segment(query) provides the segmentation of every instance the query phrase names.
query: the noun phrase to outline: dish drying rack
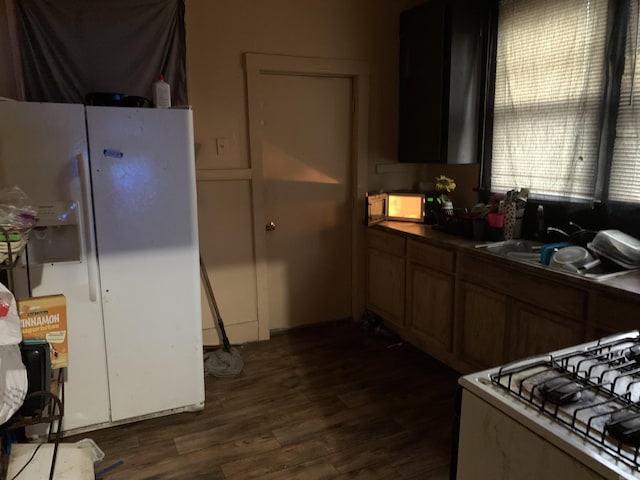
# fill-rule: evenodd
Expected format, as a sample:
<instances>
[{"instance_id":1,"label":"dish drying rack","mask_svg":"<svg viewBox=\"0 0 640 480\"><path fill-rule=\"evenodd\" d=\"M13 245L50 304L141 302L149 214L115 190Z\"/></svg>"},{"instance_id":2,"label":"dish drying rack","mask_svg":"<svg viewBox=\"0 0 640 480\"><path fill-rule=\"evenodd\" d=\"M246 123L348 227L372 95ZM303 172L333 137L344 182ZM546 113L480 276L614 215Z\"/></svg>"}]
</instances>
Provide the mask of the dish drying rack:
<instances>
[{"instance_id":1,"label":"dish drying rack","mask_svg":"<svg viewBox=\"0 0 640 480\"><path fill-rule=\"evenodd\" d=\"M9 265L13 265L13 264L17 259L24 249L28 241L28 234L20 235L19 240L15 241L2 239L0 245L0 263L4 263L9 258Z\"/></svg>"}]
</instances>

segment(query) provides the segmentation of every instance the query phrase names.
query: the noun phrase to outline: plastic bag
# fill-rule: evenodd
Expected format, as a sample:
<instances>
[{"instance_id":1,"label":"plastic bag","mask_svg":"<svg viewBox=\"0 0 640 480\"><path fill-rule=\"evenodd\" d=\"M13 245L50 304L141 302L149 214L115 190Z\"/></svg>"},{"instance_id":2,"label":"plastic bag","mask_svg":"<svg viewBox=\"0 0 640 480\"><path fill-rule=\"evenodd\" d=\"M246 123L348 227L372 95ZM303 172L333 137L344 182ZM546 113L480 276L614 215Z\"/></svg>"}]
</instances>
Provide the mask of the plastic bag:
<instances>
[{"instance_id":1,"label":"plastic bag","mask_svg":"<svg viewBox=\"0 0 640 480\"><path fill-rule=\"evenodd\" d=\"M22 361L20 349L18 345L2 345L0 348L0 424L6 423L18 410L22 405L26 396L28 388L28 381L26 369Z\"/></svg>"},{"instance_id":2,"label":"plastic bag","mask_svg":"<svg viewBox=\"0 0 640 480\"><path fill-rule=\"evenodd\" d=\"M14 299L13 295L9 292L4 291L0 291L0 319L6 317L10 310L12 303Z\"/></svg>"},{"instance_id":3,"label":"plastic bag","mask_svg":"<svg viewBox=\"0 0 640 480\"><path fill-rule=\"evenodd\" d=\"M0 229L24 232L29 230L38 222L37 211L27 194L16 185L0 189Z\"/></svg>"},{"instance_id":4,"label":"plastic bag","mask_svg":"<svg viewBox=\"0 0 640 480\"><path fill-rule=\"evenodd\" d=\"M74 443L77 446L86 446L91 449L92 453L92 458L94 463L99 462L103 460L105 456L104 452L100 449L94 440L89 438L84 438Z\"/></svg>"},{"instance_id":5,"label":"plastic bag","mask_svg":"<svg viewBox=\"0 0 640 480\"><path fill-rule=\"evenodd\" d=\"M0 345L18 345L22 340L21 324L15 299L12 293L0 282L0 297L1 295L3 305L2 310L6 312L0 319Z\"/></svg>"}]
</instances>

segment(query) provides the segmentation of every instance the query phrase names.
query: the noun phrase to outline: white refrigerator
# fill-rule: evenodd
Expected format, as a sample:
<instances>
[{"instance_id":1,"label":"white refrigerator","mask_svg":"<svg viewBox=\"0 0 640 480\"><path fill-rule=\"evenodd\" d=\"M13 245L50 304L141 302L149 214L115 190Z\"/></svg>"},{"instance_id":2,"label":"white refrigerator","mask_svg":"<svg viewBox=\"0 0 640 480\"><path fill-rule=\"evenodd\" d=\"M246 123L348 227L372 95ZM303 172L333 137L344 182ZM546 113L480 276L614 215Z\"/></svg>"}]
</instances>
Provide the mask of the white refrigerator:
<instances>
[{"instance_id":1,"label":"white refrigerator","mask_svg":"<svg viewBox=\"0 0 640 480\"><path fill-rule=\"evenodd\" d=\"M28 194L40 212L40 222L30 234L24 265L15 273L15 296L25 296L30 285L33 296L64 293L67 304L69 361L64 389L64 431L77 432L149 417L204 408L204 395L199 264L192 113L191 109L143 109L0 101L0 186L18 185Z\"/></svg>"}]
</instances>

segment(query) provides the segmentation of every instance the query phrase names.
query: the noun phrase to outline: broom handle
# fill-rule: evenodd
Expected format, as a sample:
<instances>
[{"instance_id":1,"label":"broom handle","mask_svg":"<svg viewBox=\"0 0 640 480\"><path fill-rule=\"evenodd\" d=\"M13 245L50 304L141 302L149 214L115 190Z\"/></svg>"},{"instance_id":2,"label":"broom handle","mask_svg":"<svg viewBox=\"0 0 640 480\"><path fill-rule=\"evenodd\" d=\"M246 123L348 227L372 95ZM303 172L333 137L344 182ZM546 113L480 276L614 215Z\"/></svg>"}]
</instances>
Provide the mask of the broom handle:
<instances>
[{"instance_id":1,"label":"broom handle","mask_svg":"<svg viewBox=\"0 0 640 480\"><path fill-rule=\"evenodd\" d=\"M223 341L223 348L226 352L230 351L231 346L225 331L224 325L216 302L213 290L201 255L200 256L200 267L201 275L204 281L209 302L210 306L213 305L214 310L218 325L219 326Z\"/></svg>"}]
</instances>

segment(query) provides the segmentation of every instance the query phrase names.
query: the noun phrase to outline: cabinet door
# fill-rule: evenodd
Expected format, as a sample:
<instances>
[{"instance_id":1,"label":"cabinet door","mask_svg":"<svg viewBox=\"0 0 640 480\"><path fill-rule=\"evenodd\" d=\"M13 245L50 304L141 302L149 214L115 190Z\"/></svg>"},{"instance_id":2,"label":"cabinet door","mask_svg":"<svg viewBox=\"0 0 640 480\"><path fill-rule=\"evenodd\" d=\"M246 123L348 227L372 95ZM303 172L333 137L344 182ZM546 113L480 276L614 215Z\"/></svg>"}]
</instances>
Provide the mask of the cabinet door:
<instances>
[{"instance_id":1,"label":"cabinet door","mask_svg":"<svg viewBox=\"0 0 640 480\"><path fill-rule=\"evenodd\" d=\"M461 286L461 294L462 304L460 324L461 332L460 347L460 357L466 362L480 368L488 368L505 363L506 358L505 351L505 339L507 312L507 296L469 283L463 282Z\"/></svg>"},{"instance_id":2,"label":"cabinet door","mask_svg":"<svg viewBox=\"0 0 640 480\"><path fill-rule=\"evenodd\" d=\"M640 302L625 297L621 297L597 293L593 293L590 297L589 302L589 315L588 330L586 336L587 340L591 340L601 338L605 336L626 332L640 328L639 314L640 310Z\"/></svg>"},{"instance_id":3,"label":"cabinet door","mask_svg":"<svg viewBox=\"0 0 640 480\"><path fill-rule=\"evenodd\" d=\"M515 347L510 359L516 359L534 355L546 353L581 343L583 335L582 326L577 322L547 312L537 307L514 301L513 308L513 319L515 323L514 334L516 336L515 341L511 342Z\"/></svg>"},{"instance_id":4,"label":"cabinet door","mask_svg":"<svg viewBox=\"0 0 640 480\"><path fill-rule=\"evenodd\" d=\"M408 321L410 331L430 347L436 350L451 352L453 299L453 276L414 264L409 266L409 272L407 289L408 293Z\"/></svg>"},{"instance_id":5,"label":"cabinet door","mask_svg":"<svg viewBox=\"0 0 640 480\"><path fill-rule=\"evenodd\" d=\"M405 258L375 249L369 248L368 253L367 307L397 327L402 328L404 324L405 267Z\"/></svg>"},{"instance_id":6,"label":"cabinet door","mask_svg":"<svg viewBox=\"0 0 640 480\"><path fill-rule=\"evenodd\" d=\"M448 120L447 163L454 164L471 164L477 161L479 123L483 117L483 95L485 80L483 73L483 66L485 62L486 39L489 26L490 2L483 0L449 0L450 10L450 56Z\"/></svg>"},{"instance_id":7,"label":"cabinet door","mask_svg":"<svg viewBox=\"0 0 640 480\"><path fill-rule=\"evenodd\" d=\"M445 36L445 2L441 0L433 0L401 13L400 21L399 134L399 161L404 162L446 162L446 156L442 147L447 128L442 125L448 102L448 71Z\"/></svg>"}]
</instances>

